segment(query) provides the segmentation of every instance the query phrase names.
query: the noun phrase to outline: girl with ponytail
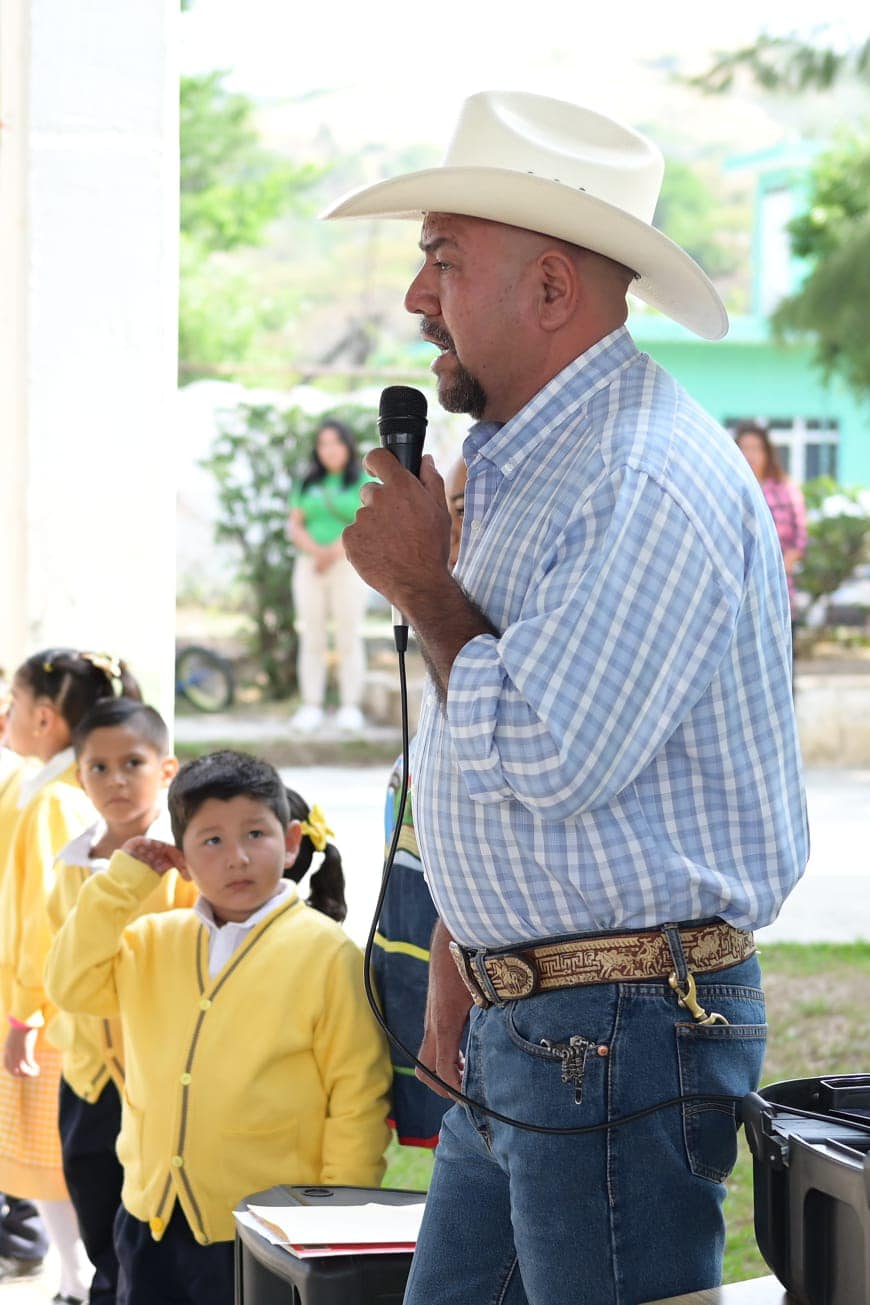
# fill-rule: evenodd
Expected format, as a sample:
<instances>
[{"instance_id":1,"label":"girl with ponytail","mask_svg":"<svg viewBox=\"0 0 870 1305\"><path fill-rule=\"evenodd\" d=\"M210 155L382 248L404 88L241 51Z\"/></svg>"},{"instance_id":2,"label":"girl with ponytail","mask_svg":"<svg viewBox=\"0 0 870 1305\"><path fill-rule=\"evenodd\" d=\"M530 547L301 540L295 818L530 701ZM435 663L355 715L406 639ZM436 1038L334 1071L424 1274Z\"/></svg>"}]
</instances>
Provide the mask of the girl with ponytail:
<instances>
[{"instance_id":1,"label":"girl with ponytail","mask_svg":"<svg viewBox=\"0 0 870 1305\"><path fill-rule=\"evenodd\" d=\"M309 869L316 852L322 857L319 867L310 877L308 905L340 923L346 918L347 910L344 894L345 882L341 856L339 850L329 839L333 832L327 825L322 809L316 805L309 807L299 793L289 788L285 788L291 820L299 821L302 834L300 847L293 865L286 869L284 876L299 884Z\"/></svg>"},{"instance_id":2,"label":"girl with ponytail","mask_svg":"<svg viewBox=\"0 0 870 1305\"><path fill-rule=\"evenodd\" d=\"M78 782L72 739L73 730L97 702L120 693L141 701L140 688L124 664L105 654L54 647L34 654L20 665L13 677L6 743L16 752L41 764L23 780L0 874L0 1016L5 1027L4 1068L0 1069L0 1191L35 1201L61 1259L61 1284L55 1301L67 1303L86 1300L91 1274L64 1181L57 1118L61 1055L45 1038L45 1029L54 1012L44 991L42 974L51 939L46 902L53 886L55 858L71 839L94 821L96 814Z\"/></svg>"}]
</instances>

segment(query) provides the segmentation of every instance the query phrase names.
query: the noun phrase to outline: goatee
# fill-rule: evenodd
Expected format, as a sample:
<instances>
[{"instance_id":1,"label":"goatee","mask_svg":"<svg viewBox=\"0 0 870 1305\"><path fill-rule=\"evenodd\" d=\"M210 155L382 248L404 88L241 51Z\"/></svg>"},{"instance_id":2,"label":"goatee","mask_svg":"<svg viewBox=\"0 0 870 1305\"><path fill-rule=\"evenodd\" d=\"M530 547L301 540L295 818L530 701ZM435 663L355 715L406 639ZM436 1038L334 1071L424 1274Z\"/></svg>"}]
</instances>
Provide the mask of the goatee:
<instances>
[{"instance_id":1,"label":"goatee","mask_svg":"<svg viewBox=\"0 0 870 1305\"><path fill-rule=\"evenodd\" d=\"M458 359L452 337L443 327L430 319L423 318L420 329L426 339L453 353L456 363L455 371L451 378L438 379L438 398L441 405L447 412L466 413L476 421L482 417L487 405L487 395L478 379L469 372Z\"/></svg>"}]
</instances>

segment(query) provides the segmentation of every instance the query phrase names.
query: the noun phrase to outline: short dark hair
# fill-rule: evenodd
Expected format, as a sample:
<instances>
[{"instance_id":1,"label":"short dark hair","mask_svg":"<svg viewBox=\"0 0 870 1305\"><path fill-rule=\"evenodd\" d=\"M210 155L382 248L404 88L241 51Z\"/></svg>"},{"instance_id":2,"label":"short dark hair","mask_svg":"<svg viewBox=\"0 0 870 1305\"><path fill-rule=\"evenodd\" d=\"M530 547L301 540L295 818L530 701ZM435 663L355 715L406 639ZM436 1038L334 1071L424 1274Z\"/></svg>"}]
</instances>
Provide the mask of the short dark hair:
<instances>
[{"instance_id":1,"label":"short dark hair","mask_svg":"<svg viewBox=\"0 0 870 1305\"><path fill-rule=\"evenodd\" d=\"M181 847L184 835L191 820L206 801L213 798L223 802L235 797L244 796L260 801L272 811L286 832L290 816L285 788L278 773L272 765L249 754L231 750L220 750L186 762L179 770L168 789L168 804L172 831L176 846Z\"/></svg>"},{"instance_id":2,"label":"short dark hair","mask_svg":"<svg viewBox=\"0 0 870 1305\"><path fill-rule=\"evenodd\" d=\"M126 697L100 699L72 731L72 742L76 757L80 757L91 733L97 729L127 726L135 730L145 744L158 754L161 759L169 755L170 749L169 730L164 720L153 707Z\"/></svg>"}]
</instances>

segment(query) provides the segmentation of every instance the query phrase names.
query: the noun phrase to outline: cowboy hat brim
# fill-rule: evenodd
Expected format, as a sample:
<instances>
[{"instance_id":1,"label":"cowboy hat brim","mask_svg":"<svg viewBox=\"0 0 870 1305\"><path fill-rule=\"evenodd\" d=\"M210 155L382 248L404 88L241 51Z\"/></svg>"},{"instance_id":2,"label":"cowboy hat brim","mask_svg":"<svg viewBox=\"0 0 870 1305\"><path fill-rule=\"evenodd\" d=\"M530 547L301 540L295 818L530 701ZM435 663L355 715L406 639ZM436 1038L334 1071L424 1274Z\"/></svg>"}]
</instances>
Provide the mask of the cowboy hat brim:
<instances>
[{"instance_id":1,"label":"cowboy hat brim","mask_svg":"<svg viewBox=\"0 0 870 1305\"><path fill-rule=\"evenodd\" d=\"M421 220L425 212L452 213L496 221L553 236L601 254L627 266L637 273L629 291L704 339L720 340L728 331L728 316L719 294L699 265L680 247L655 228L615 206L554 180L508 169L477 166L441 166L389 179L350 193L325 212L323 218L385 218Z\"/></svg>"}]
</instances>

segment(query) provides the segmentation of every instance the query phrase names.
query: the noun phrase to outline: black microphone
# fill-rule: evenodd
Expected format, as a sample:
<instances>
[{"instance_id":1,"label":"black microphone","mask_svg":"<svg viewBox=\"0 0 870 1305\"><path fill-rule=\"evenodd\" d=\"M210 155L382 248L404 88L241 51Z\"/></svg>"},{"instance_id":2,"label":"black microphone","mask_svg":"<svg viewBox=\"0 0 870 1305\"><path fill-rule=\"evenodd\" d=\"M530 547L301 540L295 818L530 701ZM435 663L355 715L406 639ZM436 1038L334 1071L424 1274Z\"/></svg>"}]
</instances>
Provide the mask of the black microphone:
<instances>
[{"instance_id":1,"label":"black microphone","mask_svg":"<svg viewBox=\"0 0 870 1305\"><path fill-rule=\"evenodd\" d=\"M391 452L403 466L415 476L419 476L427 423L427 400L423 393L414 388L405 386L389 386L383 390L379 405L378 428L381 444ZM392 618L397 649L402 652L407 648L408 624L401 612L392 607Z\"/></svg>"}]
</instances>

